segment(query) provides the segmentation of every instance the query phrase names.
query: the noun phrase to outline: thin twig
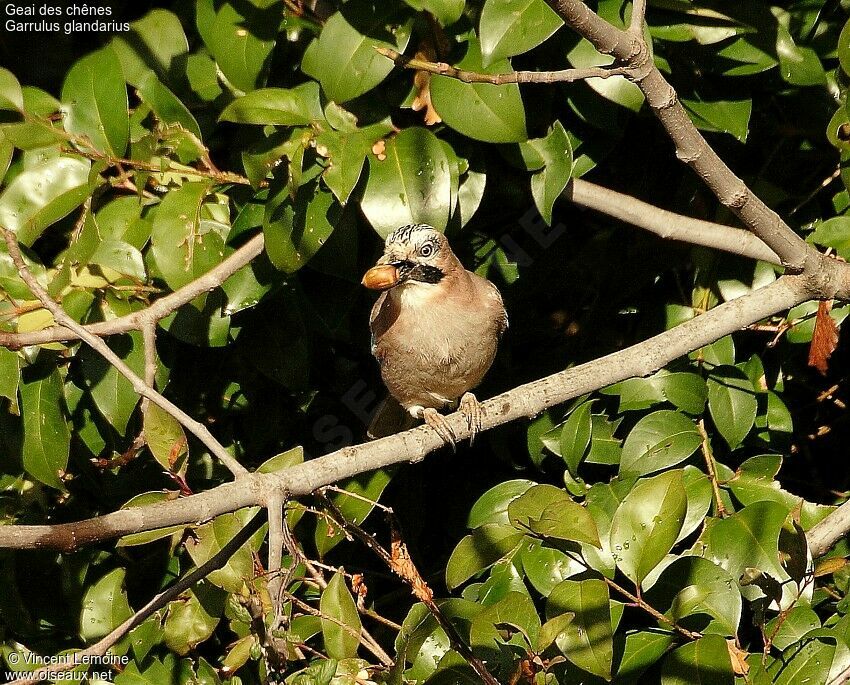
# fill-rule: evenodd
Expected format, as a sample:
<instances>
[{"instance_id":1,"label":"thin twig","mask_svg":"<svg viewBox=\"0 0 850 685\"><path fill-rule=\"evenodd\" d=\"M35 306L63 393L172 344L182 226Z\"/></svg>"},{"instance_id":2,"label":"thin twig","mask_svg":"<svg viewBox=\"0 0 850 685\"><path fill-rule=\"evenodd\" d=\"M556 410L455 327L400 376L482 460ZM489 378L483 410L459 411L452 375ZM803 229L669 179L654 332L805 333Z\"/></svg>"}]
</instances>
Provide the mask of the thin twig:
<instances>
[{"instance_id":1,"label":"thin twig","mask_svg":"<svg viewBox=\"0 0 850 685\"><path fill-rule=\"evenodd\" d=\"M387 667L391 667L395 664L390 656L376 643L367 639L364 631L358 634L352 627L346 624L339 619L325 614L319 610L305 602L287 590L283 590L284 596L296 606L303 611L312 615L336 624L352 636L357 638L363 646L367 649Z\"/></svg>"},{"instance_id":2,"label":"thin twig","mask_svg":"<svg viewBox=\"0 0 850 685\"><path fill-rule=\"evenodd\" d=\"M723 502L717 476L715 461L711 447L710 440L704 425L704 420L700 419L697 425L702 439L701 450L704 457L715 500L715 512L721 518L727 517L728 513Z\"/></svg>"},{"instance_id":3,"label":"thin twig","mask_svg":"<svg viewBox=\"0 0 850 685\"><path fill-rule=\"evenodd\" d=\"M225 565L230 557L250 539L250 537L262 526L263 518L259 513L241 529L214 555L203 564L185 575L169 588L158 594L133 615L95 644L73 655L74 659L70 663L64 662L27 673L25 677L12 681L12 685L32 685L36 683L43 682L48 673L71 670L82 664L85 657L104 656L109 649L129 632L158 610L164 607L172 600L217 569Z\"/></svg>"},{"instance_id":4,"label":"thin twig","mask_svg":"<svg viewBox=\"0 0 850 685\"><path fill-rule=\"evenodd\" d=\"M596 67L535 72L529 71L521 71L497 74L488 74L458 69L446 63L428 61L409 57L389 48L375 46L374 48L378 53L394 62L399 66L408 69L427 72L452 78L468 83L484 83L496 85L527 83L543 84L561 82L572 82L594 78L607 78L624 75L625 71L618 67Z\"/></svg>"},{"instance_id":5,"label":"thin twig","mask_svg":"<svg viewBox=\"0 0 850 685\"><path fill-rule=\"evenodd\" d=\"M385 549L372 537L356 524L346 519L342 513L331 500L321 493L317 493L324 506L328 508L338 525L349 532L387 564L389 568L402 578L410 587L415 597L426 606L439 625L446 633L454 649L463 657L485 685L500 685L484 663L475 655L454 626L443 613L433 597L433 593L417 569L410 556L405 544L399 535L392 509L386 509L391 525L393 536L391 553Z\"/></svg>"},{"instance_id":6,"label":"thin twig","mask_svg":"<svg viewBox=\"0 0 850 685\"><path fill-rule=\"evenodd\" d=\"M195 420L147 384L100 338L90 333L81 325L72 319L56 301L52 299L31 273L23 259L14 233L2 227L3 234L11 257L23 281L35 296L54 317L57 323L73 331L103 357L131 383L135 392L151 401L170 415L191 432L237 477L249 473L246 469L228 453L203 424Z\"/></svg>"}]
</instances>

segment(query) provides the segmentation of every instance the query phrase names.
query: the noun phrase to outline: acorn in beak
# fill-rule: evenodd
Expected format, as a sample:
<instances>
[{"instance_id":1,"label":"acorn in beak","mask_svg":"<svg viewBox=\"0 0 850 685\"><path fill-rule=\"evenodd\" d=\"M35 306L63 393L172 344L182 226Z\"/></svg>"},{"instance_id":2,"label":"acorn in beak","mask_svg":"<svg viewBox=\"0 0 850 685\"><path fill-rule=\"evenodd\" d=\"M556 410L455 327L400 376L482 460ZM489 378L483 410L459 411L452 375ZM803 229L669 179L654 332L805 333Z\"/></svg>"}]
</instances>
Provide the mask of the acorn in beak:
<instances>
[{"instance_id":1,"label":"acorn in beak","mask_svg":"<svg viewBox=\"0 0 850 685\"><path fill-rule=\"evenodd\" d=\"M399 284L402 280L400 274L399 268L393 264L379 264L369 269L365 274L362 280L362 285L370 289L377 290L387 290Z\"/></svg>"}]
</instances>

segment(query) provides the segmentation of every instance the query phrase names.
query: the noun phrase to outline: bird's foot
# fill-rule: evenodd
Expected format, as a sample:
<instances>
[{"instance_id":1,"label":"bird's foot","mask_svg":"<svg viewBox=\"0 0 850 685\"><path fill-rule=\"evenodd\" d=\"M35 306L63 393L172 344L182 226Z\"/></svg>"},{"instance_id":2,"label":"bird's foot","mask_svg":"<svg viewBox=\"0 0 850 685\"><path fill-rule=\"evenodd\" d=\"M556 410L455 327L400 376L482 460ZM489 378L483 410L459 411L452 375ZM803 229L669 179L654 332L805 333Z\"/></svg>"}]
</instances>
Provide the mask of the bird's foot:
<instances>
[{"instance_id":1,"label":"bird's foot","mask_svg":"<svg viewBox=\"0 0 850 685\"><path fill-rule=\"evenodd\" d=\"M459 404L458 411L465 416L470 432L470 445L472 445L477 434L483 430L483 414L481 409L481 405L473 393L467 392L462 397Z\"/></svg>"},{"instance_id":2,"label":"bird's foot","mask_svg":"<svg viewBox=\"0 0 850 685\"><path fill-rule=\"evenodd\" d=\"M422 419L430 427L436 431L445 444L451 447L455 452L457 439L455 434L447 422L444 416L439 413L436 409L432 408L413 407L409 410L414 417Z\"/></svg>"}]
</instances>

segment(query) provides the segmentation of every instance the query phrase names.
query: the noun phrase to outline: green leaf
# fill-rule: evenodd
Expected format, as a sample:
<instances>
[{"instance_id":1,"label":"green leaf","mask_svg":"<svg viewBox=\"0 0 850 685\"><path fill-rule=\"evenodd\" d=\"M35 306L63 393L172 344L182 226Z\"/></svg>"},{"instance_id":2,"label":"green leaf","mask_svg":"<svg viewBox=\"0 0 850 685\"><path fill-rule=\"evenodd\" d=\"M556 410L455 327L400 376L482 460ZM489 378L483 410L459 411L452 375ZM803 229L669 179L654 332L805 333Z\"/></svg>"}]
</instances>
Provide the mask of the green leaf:
<instances>
[{"instance_id":1,"label":"green leaf","mask_svg":"<svg viewBox=\"0 0 850 685\"><path fill-rule=\"evenodd\" d=\"M758 407L756 393L750 380L740 369L728 366L714 368L708 379L708 407L715 425L731 449L735 449L749 433L755 421Z\"/></svg>"},{"instance_id":2,"label":"green leaf","mask_svg":"<svg viewBox=\"0 0 850 685\"><path fill-rule=\"evenodd\" d=\"M522 145L526 145L533 149L544 162L544 168L531 176L531 190L536 205L547 224L552 225L552 212L555 201L560 197L572 173L573 161L573 154L570 141L560 121L556 121L545 138L530 140Z\"/></svg>"},{"instance_id":3,"label":"green leaf","mask_svg":"<svg viewBox=\"0 0 850 685\"><path fill-rule=\"evenodd\" d=\"M613 656L613 636L608 586L600 579L589 579L580 581L565 580L553 589L546 602L546 615L549 619L571 612L574 616L556 639L557 648L576 666L610 681Z\"/></svg>"},{"instance_id":4,"label":"green leaf","mask_svg":"<svg viewBox=\"0 0 850 685\"><path fill-rule=\"evenodd\" d=\"M795 20L790 13L779 8L772 8L773 13L777 16L776 33L776 52L779 59L779 67L782 78L791 85L802 86L824 86L827 82L827 77L817 51L810 47L801 47L796 44L789 31L789 23Z\"/></svg>"},{"instance_id":5,"label":"green leaf","mask_svg":"<svg viewBox=\"0 0 850 685\"><path fill-rule=\"evenodd\" d=\"M199 126L195 118L183 102L170 90L162 83L153 71L148 71L146 75L142 77L137 87L137 91L142 100L149 106L159 120L166 124L178 125L197 139L197 145L201 144L202 134Z\"/></svg>"},{"instance_id":6,"label":"green leaf","mask_svg":"<svg viewBox=\"0 0 850 685\"><path fill-rule=\"evenodd\" d=\"M58 474L67 470L70 448L70 433L63 410L64 403L63 399L62 378L58 369L54 367L47 376L41 365L25 369L20 387L21 411L23 418L23 465L28 474L47 485L60 489L64 487Z\"/></svg>"},{"instance_id":7,"label":"green leaf","mask_svg":"<svg viewBox=\"0 0 850 685\"><path fill-rule=\"evenodd\" d=\"M799 643L794 643L783 652L781 659L777 659L767 670L772 677L772 682L778 685L796 685L805 681L831 683L837 683L841 681L843 674L850 665L850 654L843 631L817 629L809 632Z\"/></svg>"},{"instance_id":8,"label":"green leaf","mask_svg":"<svg viewBox=\"0 0 850 685\"><path fill-rule=\"evenodd\" d=\"M66 157L55 157L38 164L18 174L0 195L0 225L16 233L18 241L25 246L31 246L46 228L64 217L83 202L90 192L89 179L90 163L81 159Z\"/></svg>"},{"instance_id":9,"label":"green leaf","mask_svg":"<svg viewBox=\"0 0 850 685\"><path fill-rule=\"evenodd\" d=\"M232 513L217 516L211 521L196 528L192 537L188 538L185 543L187 550L196 566L200 566L216 554L243 528L247 525L257 512L257 508L245 508ZM225 565L209 574L208 581L230 593L242 593L246 585L250 583L255 576L253 562L253 554L257 551L265 536L265 525L230 557Z\"/></svg>"},{"instance_id":10,"label":"green leaf","mask_svg":"<svg viewBox=\"0 0 850 685\"><path fill-rule=\"evenodd\" d=\"M585 81L588 86L605 99L629 110L637 112L642 106L644 98L638 86L621 76L613 76L605 79L597 78L592 78ZM613 57L599 53L588 40L581 39L567 54L567 58L574 68L587 68L601 66L607 66L613 63Z\"/></svg>"},{"instance_id":11,"label":"green leaf","mask_svg":"<svg viewBox=\"0 0 850 685\"><path fill-rule=\"evenodd\" d=\"M111 49L105 48L85 56L72 65L66 76L62 87L61 98L66 111L63 120L65 130L69 133L87 138L96 150L119 157L123 156L128 143L129 131L128 98L120 61Z\"/></svg>"},{"instance_id":12,"label":"green leaf","mask_svg":"<svg viewBox=\"0 0 850 685\"><path fill-rule=\"evenodd\" d=\"M196 22L199 34L223 74L232 86L244 93L252 91L259 86L268 60L275 45L278 31L282 18L280 7L275 0L253 0L249 2L198 0L196 7Z\"/></svg>"},{"instance_id":13,"label":"green leaf","mask_svg":"<svg viewBox=\"0 0 850 685\"><path fill-rule=\"evenodd\" d=\"M0 347L0 397L5 397L10 401L9 409L14 415L19 415L20 411L18 399L18 388L21 380L20 365L20 358L18 353L4 347Z\"/></svg>"},{"instance_id":14,"label":"green leaf","mask_svg":"<svg viewBox=\"0 0 850 685\"><path fill-rule=\"evenodd\" d=\"M131 23L129 33L116 33L110 45L120 61L124 77L127 82L138 87L151 69L162 80L167 83L181 68L179 60L188 53L188 42L179 18L168 10L155 8L138 20Z\"/></svg>"},{"instance_id":15,"label":"green leaf","mask_svg":"<svg viewBox=\"0 0 850 685\"><path fill-rule=\"evenodd\" d=\"M362 523L374 509L372 502L377 502L391 479L389 471L385 469L380 469L339 483L336 485L350 495L340 492L332 494L330 498L335 504L345 519L356 524ZM319 555L323 556L345 538L345 533L337 528L334 532L328 528L327 521L323 518L317 522L314 538L314 542Z\"/></svg>"},{"instance_id":16,"label":"green leaf","mask_svg":"<svg viewBox=\"0 0 850 685\"><path fill-rule=\"evenodd\" d=\"M23 111L24 107L23 96L20 84L18 80L13 73L6 69L0 67L0 110Z\"/></svg>"},{"instance_id":17,"label":"green leaf","mask_svg":"<svg viewBox=\"0 0 850 685\"><path fill-rule=\"evenodd\" d=\"M499 60L529 51L550 37L564 22L543 0L487 0L481 12L480 24L481 47L484 67Z\"/></svg>"},{"instance_id":18,"label":"green leaf","mask_svg":"<svg viewBox=\"0 0 850 685\"><path fill-rule=\"evenodd\" d=\"M749 130L749 122L752 111L752 99L748 98L740 99L704 99L698 96L688 98L682 96L681 101L696 126L703 130L726 133L731 135L741 142L746 142Z\"/></svg>"},{"instance_id":19,"label":"green leaf","mask_svg":"<svg viewBox=\"0 0 850 685\"><path fill-rule=\"evenodd\" d=\"M162 626L162 631L165 645L174 652L180 655L186 655L198 645L210 638L224 613L226 594L206 581L201 581L198 585L182 594L178 599L169 603L166 618Z\"/></svg>"},{"instance_id":20,"label":"green leaf","mask_svg":"<svg viewBox=\"0 0 850 685\"><path fill-rule=\"evenodd\" d=\"M613 517L610 536L610 544L617 566L625 575L638 584L662 561L677 539L685 519L687 508L687 497L684 485L682 471L676 470L663 473L655 477L639 480L619 506Z\"/></svg>"},{"instance_id":21,"label":"green leaf","mask_svg":"<svg viewBox=\"0 0 850 685\"><path fill-rule=\"evenodd\" d=\"M433 133L422 127L411 127L404 130L386 143L385 152L386 159L380 160L375 156L370 157L368 181L360 205L363 212L375 230L383 238L400 226L413 223L426 223L441 231L445 229L452 209L452 200L458 189L453 187L448 159L440 142Z\"/></svg>"},{"instance_id":22,"label":"green leaf","mask_svg":"<svg viewBox=\"0 0 850 685\"><path fill-rule=\"evenodd\" d=\"M728 648L724 638L717 635L706 635L677 649L666 658L662 668L661 681L662 685L690 685L697 683L708 685L733 685L735 680Z\"/></svg>"},{"instance_id":23,"label":"green leaf","mask_svg":"<svg viewBox=\"0 0 850 685\"><path fill-rule=\"evenodd\" d=\"M683 556L674 561L662 571L658 579L644 596L650 605L662 611L676 623L701 632L717 633L731 637L737 634L742 612L742 601L740 592L735 581L726 570L707 559L694 556ZM701 619L698 623L689 617ZM709 618L713 620L709 629Z\"/></svg>"},{"instance_id":24,"label":"green leaf","mask_svg":"<svg viewBox=\"0 0 850 685\"><path fill-rule=\"evenodd\" d=\"M799 508L800 524L807 530L819 522L834 509L833 507L806 501L801 497L783 489L776 478L784 459L779 455L758 455L748 459L739 466L734 475L728 482L729 487L737 500L745 506L760 501L772 501L781 504L790 510Z\"/></svg>"},{"instance_id":25,"label":"green leaf","mask_svg":"<svg viewBox=\"0 0 850 685\"><path fill-rule=\"evenodd\" d=\"M529 643L536 644L541 626L539 617L533 601L523 586L521 591L509 591L499 600L493 603L488 603L486 607L474 617L470 627L470 644L473 648L498 649L499 644L512 644L524 649ZM509 639L505 640L500 631L507 627L509 631L511 627L519 628L525 634L519 634L517 630Z\"/></svg>"},{"instance_id":26,"label":"green leaf","mask_svg":"<svg viewBox=\"0 0 850 685\"><path fill-rule=\"evenodd\" d=\"M535 646L536 651L541 652L548 648L556 639L562 635L572 621L575 616L573 613L567 612L554 617L547 621L541 626L537 643Z\"/></svg>"},{"instance_id":27,"label":"green leaf","mask_svg":"<svg viewBox=\"0 0 850 685\"><path fill-rule=\"evenodd\" d=\"M374 48L383 47L403 52L410 38L412 23L410 19L400 24L393 24L391 14L385 6L375 5L359 0L346 3L344 10L334 13L325 23L319 37L312 42L304 53L301 65L303 71L320 82L327 97L334 102L343 103L367 92L382 82L394 70L392 61L378 54Z\"/></svg>"},{"instance_id":28,"label":"green leaf","mask_svg":"<svg viewBox=\"0 0 850 685\"><path fill-rule=\"evenodd\" d=\"M143 428L146 444L157 462L165 469L170 472L179 473L185 469L188 452L188 446L184 430L175 418L153 403L149 403L143 417Z\"/></svg>"},{"instance_id":29,"label":"green leaf","mask_svg":"<svg viewBox=\"0 0 850 685\"><path fill-rule=\"evenodd\" d=\"M446 566L446 584L450 590L454 589L476 574L490 566L516 548L523 537L523 533L517 531L513 526L501 524L486 524L476 529L460 541L453 551Z\"/></svg>"},{"instance_id":30,"label":"green leaf","mask_svg":"<svg viewBox=\"0 0 850 685\"><path fill-rule=\"evenodd\" d=\"M519 89L516 84L499 85L476 83L467 83L444 76L432 76L430 91L433 105L446 124L460 133L476 140L497 143L520 142L527 140L525 114ZM455 65L460 69L485 73L508 73L513 70L507 60L494 61L488 68L483 66L479 43L474 33L468 33L465 56Z\"/></svg>"},{"instance_id":31,"label":"green leaf","mask_svg":"<svg viewBox=\"0 0 850 685\"><path fill-rule=\"evenodd\" d=\"M698 415L703 412L707 400L708 390L705 381L699 374L687 372L674 372L662 376L662 392L666 399L679 409L690 414Z\"/></svg>"},{"instance_id":32,"label":"green leaf","mask_svg":"<svg viewBox=\"0 0 850 685\"><path fill-rule=\"evenodd\" d=\"M221 113L218 120L249 124L267 124L287 126L305 125L317 118L313 103L318 100L318 87L313 81L290 89L280 88L266 88L253 91L231 102Z\"/></svg>"},{"instance_id":33,"label":"green leaf","mask_svg":"<svg viewBox=\"0 0 850 685\"><path fill-rule=\"evenodd\" d=\"M198 278L221 261L224 251L224 242L222 236L222 224L201 218L201 207L210 188L207 183L193 182L171 191L165 197L157 209L153 219L151 238L152 254L157 267L168 285L175 290Z\"/></svg>"},{"instance_id":34,"label":"green leaf","mask_svg":"<svg viewBox=\"0 0 850 685\"><path fill-rule=\"evenodd\" d=\"M342 659L356 656L362 624L354 601L346 585L345 577L341 573L336 573L323 591L320 600L320 610L322 614L322 632L324 640L325 649L331 658Z\"/></svg>"},{"instance_id":35,"label":"green leaf","mask_svg":"<svg viewBox=\"0 0 850 685\"><path fill-rule=\"evenodd\" d=\"M80 620L80 637L86 641L94 641L106 635L134 613L129 604L124 583L126 571L122 568L116 568L105 575L87 589L83 598Z\"/></svg>"},{"instance_id":36,"label":"green leaf","mask_svg":"<svg viewBox=\"0 0 850 685\"><path fill-rule=\"evenodd\" d=\"M330 237L340 219L341 211L332 194L323 190L317 181L311 181L298 188L294 201L290 198L290 191L285 183L275 182L270 190L269 200L266 204L263 227L266 251L273 265L286 273L294 273L311 259L322 247Z\"/></svg>"},{"instance_id":37,"label":"green leaf","mask_svg":"<svg viewBox=\"0 0 850 685\"><path fill-rule=\"evenodd\" d=\"M642 418L631 431L624 442L620 465L620 477L641 476L673 466L685 460L699 448L702 442L702 438L693 420L677 412L668 410L660 410Z\"/></svg>"},{"instance_id":38,"label":"green leaf","mask_svg":"<svg viewBox=\"0 0 850 685\"><path fill-rule=\"evenodd\" d=\"M578 468L590 445L592 433L592 422L591 409L593 405L589 402L585 402L572 412L563 425L560 435L560 444L561 456L564 460L569 471L573 476L577 476Z\"/></svg>"},{"instance_id":39,"label":"green leaf","mask_svg":"<svg viewBox=\"0 0 850 685\"><path fill-rule=\"evenodd\" d=\"M465 0L405 0L406 3L418 11L429 11L444 27L454 23L462 16L465 5Z\"/></svg>"},{"instance_id":40,"label":"green leaf","mask_svg":"<svg viewBox=\"0 0 850 685\"><path fill-rule=\"evenodd\" d=\"M794 606L783 616L774 618L765 625L765 634L773 636L772 644L780 650L784 650L802 639L808 633L821 627L820 619L813 609L807 606Z\"/></svg>"},{"instance_id":41,"label":"green leaf","mask_svg":"<svg viewBox=\"0 0 850 685\"><path fill-rule=\"evenodd\" d=\"M533 533L542 537L588 543L600 548L599 536L593 519L586 509L573 501L565 491L550 485L543 484L534 486L509 504L508 512L511 523L520 531Z\"/></svg>"},{"instance_id":42,"label":"green leaf","mask_svg":"<svg viewBox=\"0 0 850 685\"><path fill-rule=\"evenodd\" d=\"M543 596L548 596L554 587L567 578L586 571L586 567L560 550L543 546L539 540L529 538L524 543L519 559L522 564L522 570L531 585ZM596 549L588 546L587 549Z\"/></svg>"},{"instance_id":43,"label":"green leaf","mask_svg":"<svg viewBox=\"0 0 850 685\"><path fill-rule=\"evenodd\" d=\"M836 216L828 219L818 224L817 228L808 236L807 240L823 247L831 247L844 259L850 258L850 216Z\"/></svg>"},{"instance_id":44,"label":"green leaf","mask_svg":"<svg viewBox=\"0 0 850 685\"><path fill-rule=\"evenodd\" d=\"M700 527L711 506L713 495L711 482L707 475L698 468L692 465L686 465L683 470L684 482L688 501L686 517L676 542L681 541Z\"/></svg>"},{"instance_id":45,"label":"green leaf","mask_svg":"<svg viewBox=\"0 0 850 685\"><path fill-rule=\"evenodd\" d=\"M625 637L622 657L616 673L618 681L631 682L637 682L642 673L660 659L673 643L673 637L670 633L662 632L636 631L628 633Z\"/></svg>"},{"instance_id":46,"label":"green leaf","mask_svg":"<svg viewBox=\"0 0 850 685\"><path fill-rule=\"evenodd\" d=\"M133 246L123 241L105 237L97 246L94 252L88 260L90 264L94 264L111 269L119 273L141 281L145 281L146 275L144 262L141 252Z\"/></svg>"},{"instance_id":47,"label":"green leaf","mask_svg":"<svg viewBox=\"0 0 850 685\"><path fill-rule=\"evenodd\" d=\"M322 175L324 181L341 204L345 204L360 179L364 163L374 144L393 131L390 120L385 120L360 129L321 132L316 138L316 152L328 159L328 165Z\"/></svg>"},{"instance_id":48,"label":"green leaf","mask_svg":"<svg viewBox=\"0 0 850 685\"><path fill-rule=\"evenodd\" d=\"M470 510L467 520L467 528L474 529L487 524L509 524L508 506L518 497L535 485L532 481L521 479L504 481L493 487L480 496Z\"/></svg>"},{"instance_id":49,"label":"green leaf","mask_svg":"<svg viewBox=\"0 0 850 685\"><path fill-rule=\"evenodd\" d=\"M702 551L702 556L710 559L728 571L732 578L739 582L746 568L756 568L780 582L790 578L779 562L779 535L789 511L786 507L774 502L764 501L751 504L725 519L708 519L706 527L697 544ZM752 601L765 595L754 583L740 587L744 597ZM787 595L797 594L788 586Z\"/></svg>"},{"instance_id":50,"label":"green leaf","mask_svg":"<svg viewBox=\"0 0 850 685\"><path fill-rule=\"evenodd\" d=\"M93 400L99 411L121 435L125 434L128 422L140 398L127 379L98 353L90 349L84 349L79 355L82 370ZM136 331L125 335L109 337L108 343L111 349L138 375L142 376L144 367L144 352L141 334Z\"/></svg>"}]
</instances>

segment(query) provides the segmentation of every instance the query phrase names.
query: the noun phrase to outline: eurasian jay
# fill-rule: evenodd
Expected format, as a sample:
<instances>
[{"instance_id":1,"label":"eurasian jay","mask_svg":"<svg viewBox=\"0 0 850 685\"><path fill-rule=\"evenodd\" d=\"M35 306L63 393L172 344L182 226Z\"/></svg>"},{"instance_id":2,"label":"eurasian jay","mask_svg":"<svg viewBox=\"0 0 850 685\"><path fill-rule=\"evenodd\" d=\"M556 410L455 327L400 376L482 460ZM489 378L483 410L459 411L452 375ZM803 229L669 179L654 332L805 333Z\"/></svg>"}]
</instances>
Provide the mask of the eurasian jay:
<instances>
[{"instance_id":1,"label":"eurasian jay","mask_svg":"<svg viewBox=\"0 0 850 685\"><path fill-rule=\"evenodd\" d=\"M470 391L480 383L493 362L499 341L509 323L500 293L490 281L465 269L453 252L445 236L425 223L401 226L387 237L383 256L363 277L365 287L384 291L373 306L370 319L373 353L379 362L382 378L391 395L411 418L423 420L454 448L457 437L438 410L457 407L466 415L472 439L481 428L481 412L477 399ZM369 435L376 438L389 432L380 426L392 408L389 397L369 428Z\"/></svg>"}]
</instances>

